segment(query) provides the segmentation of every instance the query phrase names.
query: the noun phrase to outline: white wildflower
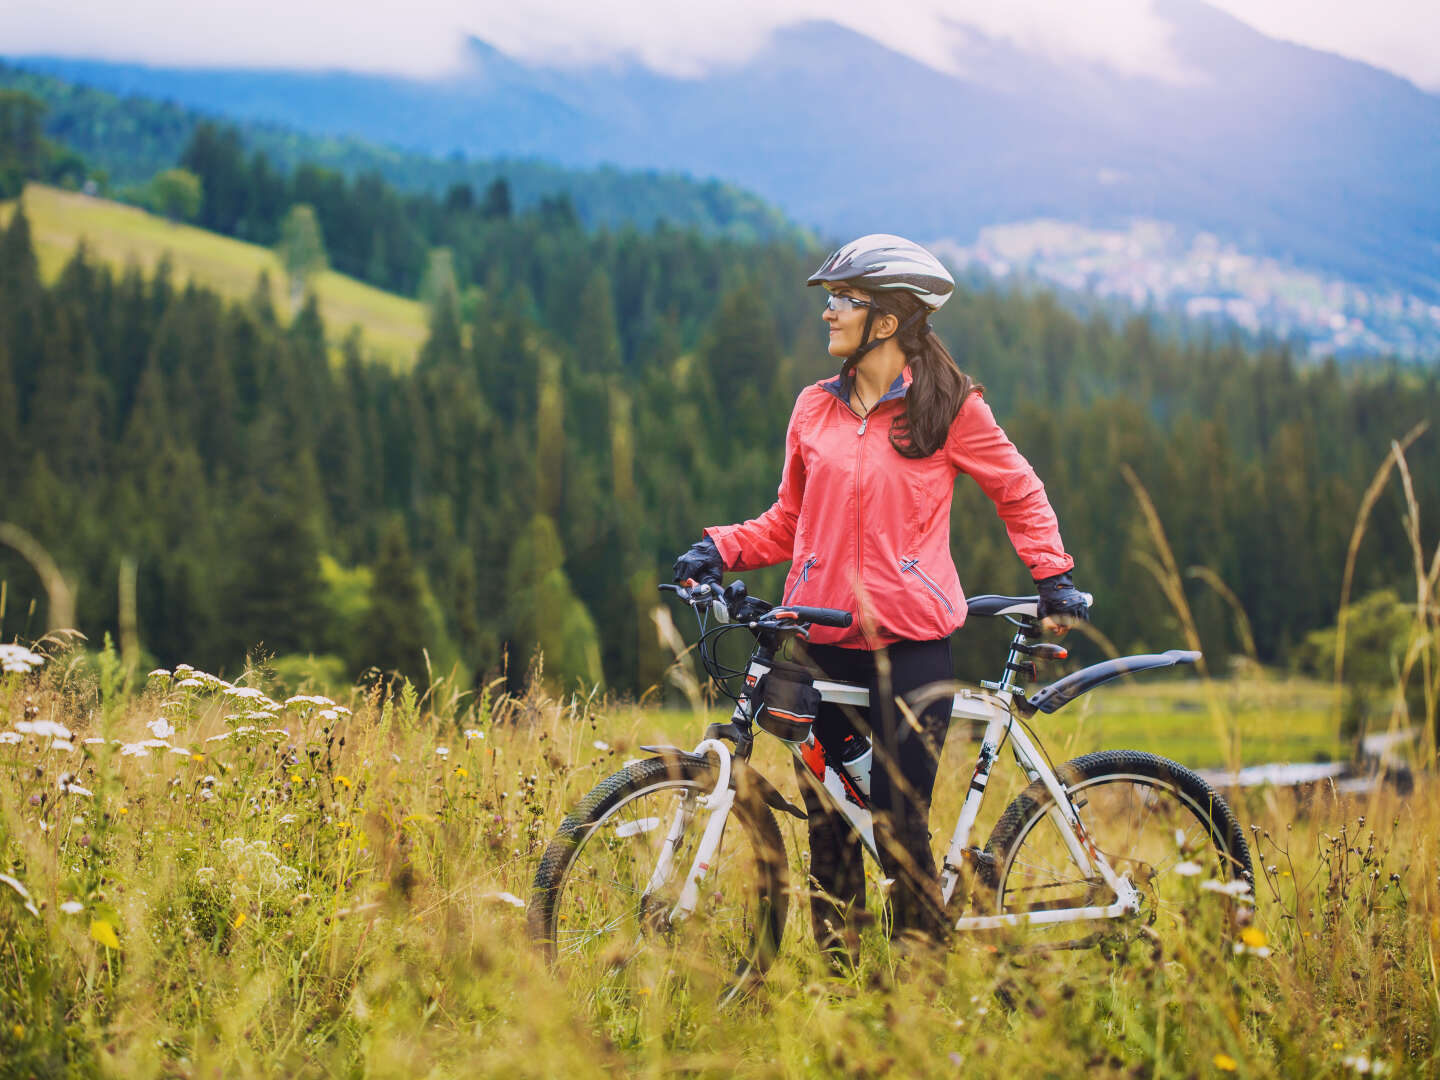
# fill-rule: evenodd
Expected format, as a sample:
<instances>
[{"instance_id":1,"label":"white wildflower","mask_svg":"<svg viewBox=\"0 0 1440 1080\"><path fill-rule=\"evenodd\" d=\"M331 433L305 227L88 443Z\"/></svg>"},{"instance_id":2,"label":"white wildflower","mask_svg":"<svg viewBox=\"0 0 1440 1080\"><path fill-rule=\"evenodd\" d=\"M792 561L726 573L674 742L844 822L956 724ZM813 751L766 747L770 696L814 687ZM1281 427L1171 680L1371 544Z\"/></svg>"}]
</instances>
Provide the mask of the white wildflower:
<instances>
[{"instance_id":1,"label":"white wildflower","mask_svg":"<svg viewBox=\"0 0 1440 1080\"><path fill-rule=\"evenodd\" d=\"M505 891L484 894L482 898L496 902L510 905L515 907L522 908L526 906L524 901L512 893Z\"/></svg>"},{"instance_id":2,"label":"white wildflower","mask_svg":"<svg viewBox=\"0 0 1440 1080\"><path fill-rule=\"evenodd\" d=\"M592 744L593 748L598 751L606 751L610 750L610 745L607 741L597 739Z\"/></svg>"},{"instance_id":3,"label":"white wildflower","mask_svg":"<svg viewBox=\"0 0 1440 1080\"><path fill-rule=\"evenodd\" d=\"M468 742L469 740L476 739L482 740L486 737L484 732L476 729L466 729L464 732L464 736Z\"/></svg>"},{"instance_id":4,"label":"white wildflower","mask_svg":"<svg viewBox=\"0 0 1440 1080\"><path fill-rule=\"evenodd\" d=\"M195 877L197 881L203 884L209 884L214 880L216 873L215 868L206 866L197 869L195 873Z\"/></svg>"},{"instance_id":5,"label":"white wildflower","mask_svg":"<svg viewBox=\"0 0 1440 1080\"><path fill-rule=\"evenodd\" d=\"M147 723L146 726L156 738L163 739L175 733L175 729L165 718L158 718Z\"/></svg>"},{"instance_id":6,"label":"white wildflower","mask_svg":"<svg viewBox=\"0 0 1440 1080\"><path fill-rule=\"evenodd\" d=\"M231 687L225 691L226 695L231 697L256 700L266 697L261 690L251 687Z\"/></svg>"},{"instance_id":7,"label":"white wildflower","mask_svg":"<svg viewBox=\"0 0 1440 1080\"><path fill-rule=\"evenodd\" d=\"M161 668L157 668L148 673L148 678L167 678L171 677L171 672L167 669Z\"/></svg>"},{"instance_id":8,"label":"white wildflower","mask_svg":"<svg viewBox=\"0 0 1440 1080\"><path fill-rule=\"evenodd\" d=\"M1193 861L1187 860L1175 865L1173 869L1176 874L1187 877L1196 876L1203 872L1203 866Z\"/></svg>"},{"instance_id":9,"label":"white wildflower","mask_svg":"<svg viewBox=\"0 0 1440 1080\"><path fill-rule=\"evenodd\" d=\"M221 848L234 875L234 888L240 891L251 891L262 894L269 893L298 886L302 877L299 872L283 863L264 840L247 841L239 837L231 837L221 841Z\"/></svg>"},{"instance_id":10,"label":"white wildflower","mask_svg":"<svg viewBox=\"0 0 1440 1080\"><path fill-rule=\"evenodd\" d=\"M300 704L311 704L324 707L332 707L336 704L327 697L317 695L295 695L286 700L284 704L288 706Z\"/></svg>"},{"instance_id":11,"label":"white wildflower","mask_svg":"<svg viewBox=\"0 0 1440 1080\"><path fill-rule=\"evenodd\" d=\"M1228 881L1222 882L1211 879L1201 883L1201 889L1234 897L1248 896L1251 892L1251 886L1246 882L1239 879L1232 879Z\"/></svg>"},{"instance_id":12,"label":"white wildflower","mask_svg":"<svg viewBox=\"0 0 1440 1080\"><path fill-rule=\"evenodd\" d=\"M75 748L74 744L67 740L61 739L53 739L49 747L50 751L72 752Z\"/></svg>"},{"instance_id":13,"label":"white wildflower","mask_svg":"<svg viewBox=\"0 0 1440 1080\"><path fill-rule=\"evenodd\" d=\"M327 708L322 710L316 715L322 719L332 721L339 721L339 713L333 709Z\"/></svg>"},{"instance_id":14,"label":"white wildflower","mask_svg":"<svg viewBox=\"0 0 1440 1080\"><path fill-rule=\"evenodd\" d=\"M215 794L213 790L205 787L200 793L200 799L207 801L215 799Z\"/></svg>"},{"instance_id":15,"label":"white wildflower","mask_svg":"<svg viewBox=\"0 0 1440 1080\"><path fill-rule=\"evenodd\" d=\"M1361 1074L1382 1075L1389 1071L1389 1065L1384 1061L1370 1059L1367 1054L1361 1054L1348 1056L1341 1061L1343 1066Z\"/></svg>"},{"instance_id":16,"label":"white wildflower","mask_svg":"<svg viewBox=\"0 0 1440 1080\"><path fill-rule=\"evenodd\" d=\"M278 824L286 825L295 823L297 819L294 814L285 814L278 819Z\"/></svg>"},{"instance_id":17,"label":"white wildflower","mask_svg":"<svg viewBox=\"0 0 1440 1080\"><path fill-rule=\"evenodd\" d=\"M45 657L17 644L0 644L0 670L11 673L27 673L47 662Z\"/></svg>"},{"instance_id":18,"label":"white wildflower","mask_svg":"<svg viewBox=\"0 0 1440 1080\"><path fill-rule=\"evenodd\" d=\"M120 751L122 756L147 757L151 753L144 742L122 744Z\"/></svg>"},{"instance_id":19,"label":"white wildflower","mask_svg":"<svg viewBox=\"0 0 1440 1080\"><path fill-rule=\"evenodd\" d=\"M449 756L450 752L449 748L444 746L439 746L435 748L434 753L438 756L443 758Z\"/></svg>"},{"instance_id":20,"label":"white wildflower","mask_svg":"<svg viewBox=\"0 0 1440 1080\"><path fill-rule=\"evenodd\" d=\"M177 688L190 689L203 688L205 684L200 679L193 677L185 677L176 683Z\"/></svg>"},{"instance_id":21,"label":"white wildflower","mask_svg":"<svg viewBox=\"0 0 1440 1080\"><path fill-rule=\"evenodd\" d=\"M1233 945L1232 950L1235 955L1252 955L1261 958L1267 958L1272 955L1271 949L1267 945L1252 946L1237 942Z\"/></svg>"},{"instance_id":22,"label":"white wildflower","mask_svg":"<svg viewBox=\"0 0 1440 1080\"><path fill-rule=\"evenodd\" d=\"M18 731L40 737L48 737L68 740L72 738L72 732L64 725L51 720L36 720L34 721L19 721L15 726Z\"/></svg>"},{"instance_id":23,"label":"white wildflower","mask_svg":"<svg viewBox=\"0 0 1440 1080\"><path fill-rule=\"evenodd\" d=\"M66 914L78 914L84 910L84 904L74 900L71 900L60 903L59 910Z\"/></svg>"},{"instance_id":24,"label":"white wildflower","mask_svg":"<svg viewBox=\"0 0 1440 1080\"><path fill-rule=\"evenodd\" d=\"M23 735L18 732L12 731L0 732L0 744L17 744L24 741Z\"/></svg>"},{"instance_id":25,"label":"white wildflower","mask_svg":"<svg viewBox=\"0 0 1440 1080\"><path fill-rule=\"evenodd\" d=\"M93 797L92 791L78 784L74 783L71 774L65 773L60 776L58 780L58 786L61 792L89 797Z\"/></svg>"}]
</instances>

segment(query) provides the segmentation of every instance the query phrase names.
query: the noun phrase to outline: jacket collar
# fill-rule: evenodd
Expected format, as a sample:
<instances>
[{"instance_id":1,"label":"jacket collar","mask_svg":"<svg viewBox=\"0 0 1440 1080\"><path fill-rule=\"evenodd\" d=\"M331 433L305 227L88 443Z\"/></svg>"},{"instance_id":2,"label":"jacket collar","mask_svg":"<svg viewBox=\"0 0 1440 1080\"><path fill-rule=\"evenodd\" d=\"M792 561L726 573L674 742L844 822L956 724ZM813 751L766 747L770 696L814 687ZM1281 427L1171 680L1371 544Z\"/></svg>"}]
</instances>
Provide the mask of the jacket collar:
<instances>
[{"instance_id":1,"label":"jacket collar","mask_svg":"<svg viewBox=\"0 0 1440 1080\"><path fill-rule=\"evenodd\" d=\"M874 406L905 397L913 380L911 368L907 365L897 377L885 393L875 402ZM848 407L854 378L838 374L819 383L822 388L833 395Z\"/></svg>"}]
</instances>

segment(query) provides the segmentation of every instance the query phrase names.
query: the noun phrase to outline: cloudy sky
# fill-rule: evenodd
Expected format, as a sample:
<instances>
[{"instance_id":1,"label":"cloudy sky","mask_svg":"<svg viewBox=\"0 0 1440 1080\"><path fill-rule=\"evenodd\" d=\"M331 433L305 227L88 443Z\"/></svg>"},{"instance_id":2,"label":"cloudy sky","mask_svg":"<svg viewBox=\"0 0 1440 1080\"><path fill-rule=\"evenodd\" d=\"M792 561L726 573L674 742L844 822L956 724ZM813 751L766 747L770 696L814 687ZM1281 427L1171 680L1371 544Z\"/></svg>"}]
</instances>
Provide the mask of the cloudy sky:
<instances>
[{"instance_id":1,"label":"cloudy sky","mask_svg":"<svg viewBox=\"0 0 1440 1080\"><path fill-rule=\"evenodd\" d=\"M0 56L45 53L162 63L327 67L437 75L454 63L461 33L474 33L513 54L551 61L588 64L628 53L668 72L683 74L742 57L778 25L806 18L831 18L937 66L949 66L952 20L1033 48L1110 64L1126 72L1173 76L1166 26L1145 0L912 0L884 5L868 0L729 0L724 4L678 3L666 0L430 0L230 0L8 0L0 6ZM1210 0L1267 34L1369 62L1440 92L1440 2L1428 0Z\"/></svg>"}]
</instances>

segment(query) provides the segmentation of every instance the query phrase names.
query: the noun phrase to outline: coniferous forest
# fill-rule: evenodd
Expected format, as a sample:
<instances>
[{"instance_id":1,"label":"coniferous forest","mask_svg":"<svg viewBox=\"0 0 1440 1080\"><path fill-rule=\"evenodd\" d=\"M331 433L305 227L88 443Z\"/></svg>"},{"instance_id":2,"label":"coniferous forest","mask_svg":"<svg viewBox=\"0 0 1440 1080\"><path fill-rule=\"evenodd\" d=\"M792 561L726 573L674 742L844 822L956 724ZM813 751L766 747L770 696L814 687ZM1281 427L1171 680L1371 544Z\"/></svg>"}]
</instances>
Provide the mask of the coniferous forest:
<instances>
[{"instance_id":1,"label":"coniferous forest","mask_svg":"<svg viewBox=\"0 0 1440 1080\"><path fill-rule=\"evenodd\" d=\"M549 677L639 693L660 680L665 660L655 649L655 585L704 525L753 517L773 499L789 408L800 386L830 373L816 297L802 282L824 253L794 238L750 242L679 228L587 230L563 197L516 212L503 185L403 197L380 180L311 169L281 175L223 131L202 126L180 160L203 184L199 224L270 243L287 208L301 201L315 208L333 264L358 277L429 300L430 337L413 369L402 373L368 362L363 339L323 325L312 300L293 313L272 308L268 283L238 305L168 273L113 272L79 250L53 285L41 282L24 210L14 214L0 244L0 517L31 532L76 587L77 623L93 642L120 629L122 569L132 567L140 644L157 661L233 671L250 655L316 655L339 678L377 667L425 684L427 669L521 678L539 648ZM1299 364L1280 345L1251 351L1228 339L1175 340L1143 318L1077 318L1051 297L966 287L942 311L935 326L1046 482L1100 628L1121 649L1178 645L1173 609L1140 558L1154 549L1123 467L1130 467L1153 499L1180 567L1207 567L1241 600L1261 659L1282 661L1307 632L1334 622L1348 541L1363 491L1395 438L1440 412L1440 380L1434 370ZM953 510L953 552L968 592L1027 590L1028 583L986 498L962 479ZM1386 494L1367 531L1356 574L1355 595L1413 577L1400 497ZM5 637L44 630L46 593L30 563L0 548ZM1212 664L1240 647L1234 612L1213 585L1193 576L1190 596ZM1419 506L1440 506L1440 432L1428 432L1409 451ZM774 595L784 570L748 575L753 593Z\"/></svg>"}]
</instances>

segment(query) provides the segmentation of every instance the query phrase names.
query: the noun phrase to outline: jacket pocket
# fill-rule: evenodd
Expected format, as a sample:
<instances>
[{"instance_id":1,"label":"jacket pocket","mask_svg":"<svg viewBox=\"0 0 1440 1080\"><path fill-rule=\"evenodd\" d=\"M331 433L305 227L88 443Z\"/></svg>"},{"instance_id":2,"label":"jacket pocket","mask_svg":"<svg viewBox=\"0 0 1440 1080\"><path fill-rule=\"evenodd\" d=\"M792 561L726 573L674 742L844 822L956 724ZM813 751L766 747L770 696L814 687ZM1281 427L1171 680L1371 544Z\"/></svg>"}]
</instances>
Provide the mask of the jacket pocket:
<instances>
[{"instance_id":1,"label":"jacket pocket","mask_svg":"<svg viewBox=\"0 0 1440 1080\"><path fill-rule=\"evenodd\" d=\"M782 606L787 605L793 602L802 585L808 583L810 579L810 572L818 564L818 556L810 555L803 561L799 574L782 601Z\"/></svg>"},{"instance_id":2,"label":"jacket pocket","mask_svg":"<svg viewBox=\"0 0 1440 1080\"><path fill-rule=\"evenodd\" d=\"M955 608L938 584L920 567L918 559L913 557L900 559L900 569L902 573L912 578L937 599L953 617Z\"/></svg>"}]
</instances>

